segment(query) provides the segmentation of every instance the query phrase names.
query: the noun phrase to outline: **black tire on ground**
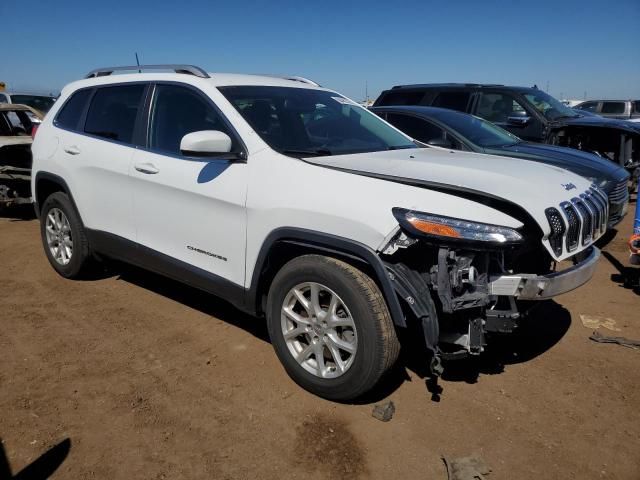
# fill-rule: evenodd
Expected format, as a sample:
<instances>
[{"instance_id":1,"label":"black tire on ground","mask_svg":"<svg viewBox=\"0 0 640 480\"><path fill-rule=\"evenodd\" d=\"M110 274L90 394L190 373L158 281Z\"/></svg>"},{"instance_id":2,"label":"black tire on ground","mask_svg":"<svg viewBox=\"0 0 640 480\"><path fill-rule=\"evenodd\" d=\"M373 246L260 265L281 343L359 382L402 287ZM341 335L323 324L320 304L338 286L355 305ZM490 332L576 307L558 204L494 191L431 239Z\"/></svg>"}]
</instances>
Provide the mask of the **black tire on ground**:
<instances>
[{"instance_id":1,"label":"black tire on ground","mask_svg":"<svg viewBox=\"0 0 640 480\"><path fill-rule=\"evenodd\" d=\"M40 229L43 246L46 255L52 267L62 276L66 278L73 279L82 278L88 274L94 265L94 259L93 259L84 227L75 208L66 193L60 192L55 192L46 199L43 204L40 217ZM71 230L71 236L73 243L73 248L70 260L68 264L64 265L58 262L53 256L48 245L46 235L46 223L48 214L53 208L57 208L61 210L68 219Z\"/></svg>"},{"instance_id":2,"label":"black tire on ground","mask_svg":"<svg viewBox=\"0 0 640 480\"><path fill-rule=\"evenodd\" d=\"M271 341L276 353L290 377L303 388L319 396L336 401L350 401L362 396L376 386L398 358L400 346L393 323L384 298L375 282L367 275L352 265L336 259L319 255L304 255L290 261L282 267L273 280L268 296L267 307L267 321ZM357 336L357 350L351 367L341 376L331 379L321 378L307 371L297 362L288 348L283 335L281 323L281 310L288 292L295 286L305 282L316 282L329 288L341 298L349 310L356 326Z\"/></svg>"}]
</instances>

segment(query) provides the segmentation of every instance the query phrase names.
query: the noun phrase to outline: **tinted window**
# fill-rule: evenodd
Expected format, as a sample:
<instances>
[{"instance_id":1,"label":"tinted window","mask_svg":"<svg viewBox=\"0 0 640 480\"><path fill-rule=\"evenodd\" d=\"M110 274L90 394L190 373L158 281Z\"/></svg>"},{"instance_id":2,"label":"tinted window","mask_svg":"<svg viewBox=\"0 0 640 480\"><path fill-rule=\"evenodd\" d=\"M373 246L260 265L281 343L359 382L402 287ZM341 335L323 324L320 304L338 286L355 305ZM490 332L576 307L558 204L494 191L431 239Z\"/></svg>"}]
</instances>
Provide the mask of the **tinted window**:
<instances>
[{"instance_id":1,"label":"tinted window","mask_svg":"<svg viewBox=\"0 0 640 480\"><path fill-rule=\"evenodd\" d=\"M18 104L22 104L30 106L44 113L48 112L51 108L55 102L55 98L47 96L35 95L12 95L12 103Z\"/></svg>"},{"instance_id":2,"label":"tinted window","mask_svg":"<svg viewBox=\"0 0 640 480\"><path fill-rule=\"evenodd\" d=\"M389 126L373 113L334 92L316 89L262 86L232 86L219 89L262 139L274 149L284 154L297 157L331 155L380 151L402 148L417 148L406 136Z\"/></svg>"},{"instance_id":3,"label":"tinted window","mask_svg":"<svg viewBox=\"0 0 640 480\"><path fill-rule=\"evenodd\" d=\"M526 116L527 114L523 106L516 100L512 97L501 93L482 93L477 109L478 116L495 123L506 123L508 118L512 116Z\"/></svg>"},{"instance_id":4,"label":"tinted window","mask_svg":"<svg viewBox=\"0 0 640 480\"><path fill-rule=\"evenodd\" d=\"M56 117L55 124L63 128L74 130L77 128L79 120L82 114L87 101L92 90L80 90L71 95L71 96L62 108Z\"/></svg>"},{"instance_id":5,"label":"tinted window","mask_svg":"<svg viewBox=\"0 0 640 480\"><path fill-rule=\"evenodd\" d=\"M434 101L432 105L438 107L456 110L462 112L466 112L469 99L471 94L468 92L461 92L453 91L451 92L444 92L439 94Z\"/></svg>"},{"instance_id":6,"label":"tinted window","mask_svg":"<svg viewBox=\"0 0 640 480\"><path fill-rule=\"evenodd\" d=\"M8 103L8 99L7 99L6 95L5 95L1 93L0 94L0 103Z\"/></svg>"},{"instance_id":7,"label":"tinted window","mask_svg":"<svg viewBox=\"0 0 640 480\"><path fill-rule=\"evenodd\" d=\"M416 91L407 91L399 90L393 91L393 90L386 93L383 97L377 104L380 105L418 105L421 101L424 96L424 92Z\"/></svg>"},{"instance_id":8,"label":"tinted window","mask_svg":"<svg viewBox=\"0 0 640 480\"><path fill-rule=\"evenodd\" d=\"M606 114L624 114L625 110L625 102L603 102L601 109L601 113Z\"/></svg>"},{"instance_id":9,"label":"tinted window","mask_svg":"<svg viewBox=\"0 0 640 480\"><path fill-rule=\"evenodd\" d=\"M634 104L634 113L640 113L640 101L635 101Z\"/></svg>"},{"instance_id":10,"label":"tinted window","mask_svg":"<svg viewBox=\"0 0 640 480\"><path fill-rule=\"evenodd\" d=\"M442 110L430 114L435 118L455 131L460 135L476 145L486 148L491 148L502 147L515 144L521 142L519 138L494 124L476 116L449 111Z\"/></svg>"},{"instance_id":11,"label":"tinted window","mask_svg":"<svg viewBox=\"0 0 640 480\"><path fill-rule=\"evenodd\" d=\"M387 121L411 137L425 143L435 139L441 139L444 135L444 130L430 122L418 118L413 116L391 113L387 114Z\"/></svg>"},{"instance_id":12,"label":"tinted window","mask_svg":"<svg viewBox=\"0 0 640 480\"><path fill-rule=\"evenodd\" d=\"M135 121L145 87L144 85L128 85L120 86L99 88L93 98L87 116L84 132L125 143L131 143L133 136Z\"/></svg>"},{"instance_id":13,"label":"tinted window","mask_svg":"<svg viewBox=\"0 0 640 480\"><path fill-rule=\"evenodd\" d=\"M215 130L224 132L233 138L232 134L214 107L199 94L187 88L173 85L159 85L156 89L153 104L149 142L152 149L168 153L179 154L181 139L188 133L205 130Z\"/></svg>"},{"instance_id":14,"label":"tinted window","mask_svg":"<svg viewBox=\"0 0 640 480\"><path fill-rule=\"evenodd\" d=\"M575 108L586 111L593 112L595 113L597 109L598 103L599 102L591 101L590 102L586 102L579 105L575 107Z\"/></svg>"},{"instance_id":15,"label":"tinted window","mask_svg":"<svg viewBox=\"0 0 640 480\"><path fill-rule=\"evenodd\" d=\"M545 92L535 89L529 89L524 95L527 101L547 119L551 121L557 120L563 118L574 118L578 116L576 112Z\"/></svg>"}]
</instances>

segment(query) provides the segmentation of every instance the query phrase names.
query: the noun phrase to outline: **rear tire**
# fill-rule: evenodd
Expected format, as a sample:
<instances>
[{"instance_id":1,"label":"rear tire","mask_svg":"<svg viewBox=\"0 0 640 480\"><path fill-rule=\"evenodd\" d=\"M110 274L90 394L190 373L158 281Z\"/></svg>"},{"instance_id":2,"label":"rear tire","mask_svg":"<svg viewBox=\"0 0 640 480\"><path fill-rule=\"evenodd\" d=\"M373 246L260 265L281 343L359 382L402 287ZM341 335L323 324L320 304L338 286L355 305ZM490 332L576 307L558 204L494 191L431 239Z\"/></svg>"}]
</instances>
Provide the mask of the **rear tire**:
<instances>
[{"instance_id":1,"label":"rear tire","mask_svg":"<svg viewBox=\"0 0 640 480\"><path fill-rule=\"evenodd\" d=\"M46 199L41 210L40 221L41 238L46 255L51 265L61 276L71 279L81 278L88 274L93 266L93 261L85 229L75 208L66 193L61 192L55 192Z\"/></svg>"},{"instance_id":2,"label":"rear tire","mask_svg":"<svg viewBox=\"0 0 640 480\"><path fill-rule=\"evenodd\" d=\"M375 387L398 358L400 346L385 300L375 282L362 271L343 261L319 255L304 255L286 263L273 279L267 302L267 323L272 344L286 371L296 383L312 393L331 400L348 401L360 397Z\"/></svg>"}]
</instances>

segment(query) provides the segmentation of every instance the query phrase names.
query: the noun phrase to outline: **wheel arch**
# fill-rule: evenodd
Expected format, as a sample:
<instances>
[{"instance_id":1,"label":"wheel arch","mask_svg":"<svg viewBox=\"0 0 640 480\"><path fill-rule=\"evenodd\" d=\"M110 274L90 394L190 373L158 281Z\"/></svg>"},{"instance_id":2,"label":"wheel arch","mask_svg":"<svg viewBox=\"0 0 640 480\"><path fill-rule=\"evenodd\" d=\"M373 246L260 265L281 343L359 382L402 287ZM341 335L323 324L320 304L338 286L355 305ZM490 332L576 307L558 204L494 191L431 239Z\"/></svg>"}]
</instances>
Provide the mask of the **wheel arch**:
<instances>
[{"instance_id":1,"label":"wheel arch","mask_svg":"<svg viewBox=\"0 0 640 480\"><path fill-rule=\"evenodd\" d=\"M385 266L375 251L362 243L347 238L316 231L292 227L282 227L271 232L266 238L262 245L254 267L250 286L247 292L246 305L258 314L265 313L266 298L271 282L277 273L288 261L301 255L310 254L317 254L330 256L347 262L367 273L377 284L386 302L393 321L396 326L406 327L405 317L395 290L390 280Z\"/></svg>"},{"instance_id":2,"label":"wheel arch","mask_svg":"<svg viewBox=\"0 0 640 480\"><path fill-rule=\"evenodd\" d=\"M36 214L39 218L43 203L50 195L56 192L64 192L69 198L77 213L79 213L72 194L65 180L60 176L47 172L41 171L36 174L35 182L34 203Z\"/></svg>"}]
</instances>

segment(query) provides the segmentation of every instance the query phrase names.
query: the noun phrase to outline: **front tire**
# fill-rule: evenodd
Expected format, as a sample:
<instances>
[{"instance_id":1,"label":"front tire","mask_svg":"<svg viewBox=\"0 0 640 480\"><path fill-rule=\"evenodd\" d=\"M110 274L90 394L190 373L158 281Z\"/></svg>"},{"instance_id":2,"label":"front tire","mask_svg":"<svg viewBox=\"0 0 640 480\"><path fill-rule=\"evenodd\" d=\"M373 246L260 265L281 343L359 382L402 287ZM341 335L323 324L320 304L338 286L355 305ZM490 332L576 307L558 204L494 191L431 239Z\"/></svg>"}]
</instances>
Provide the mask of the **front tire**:
<instances>
[{"instance_id":1,"label":"front tire","mask_svg":"<svg viewBox=\"0 0 640 480\"><path fill-rule=\"evenodd\" d=\"M46 199L43 205L40 217L41 236L45 253L51 265L61 276L71 279L82 278L90 270L92 263L89 245L84 227L76 210L67 195L62 192L55 192Z\"/></svg>"},{"instance_id":2,"label":"front tire","mask_svg":"<svg viewBox=\"0 0 640 480\"><path fill-rule=\"evenodd\" d=\"M400 347L386 303L376 283L365 273L349 264L333 258L317 255L306 255L291 260L278 272L271 285L267 303L267 320L270 337L277 355L288 373L295 382L312 393L331 400L346 401L356 399L375 387L397 359Z\"/></svg>"}]
</instances>

